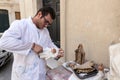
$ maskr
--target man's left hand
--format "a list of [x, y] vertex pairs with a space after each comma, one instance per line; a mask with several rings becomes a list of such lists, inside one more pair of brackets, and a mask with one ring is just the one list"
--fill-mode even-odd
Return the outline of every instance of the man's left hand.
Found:
[[59, 58], [64, 56], [64, 52], [62, 48], [60, 48], [57, 56]]

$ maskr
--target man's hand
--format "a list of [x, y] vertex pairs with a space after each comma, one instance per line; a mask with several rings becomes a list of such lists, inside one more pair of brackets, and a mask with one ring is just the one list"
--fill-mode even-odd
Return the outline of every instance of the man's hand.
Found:
[[56, 53], [56, 49], [54, 48], [52, 49], [51, 50], [52, 53]]
[[39, 54], [39, 53], [43, 52], [43, 47], [35, 43], [33, 43], [32, 49], [35, 53]]
[[57, 56], [55, 59], [57, 60], [62, 57], [64, 56], [64, 52], [63, 49], [60, 48]]
[[58, 54], [59, 57], [63, 57], [64, 56], [64, 52], [62, 48], [60, 48]]

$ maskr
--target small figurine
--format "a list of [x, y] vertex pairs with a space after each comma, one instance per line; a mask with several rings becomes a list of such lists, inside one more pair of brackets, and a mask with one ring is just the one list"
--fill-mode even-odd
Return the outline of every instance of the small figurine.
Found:
[[75, 50], [75, 62], [81, 65], [82, 64], [85, 62], [85, 53], [83, 47], [83, 45], [81, 44], [79, 44], [78, 49]]

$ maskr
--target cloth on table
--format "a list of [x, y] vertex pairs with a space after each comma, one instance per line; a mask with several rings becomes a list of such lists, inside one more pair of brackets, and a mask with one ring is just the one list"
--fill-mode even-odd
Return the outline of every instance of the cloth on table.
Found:
[[73, 72], [71, 72], [67, 70], [62, 66], [60, 66], [54, 69], [49, 70], [47, 71], [47, 75], [50, 79], [51, 80], [68, 80], [68, 79], [72, 73]]
[[[47, 76], [48, 76], [50, 80], [82, 80], [80, 79], [72, 72], [66, 69], [62, 66], [59, 66], [59, 67], [52, 69], [48, 70], [47, 72]], [[99, 71], [96, 76], [90, 77], [91, 78], [81, 79], [84, 80], [102, 80], [102, 79], [104, 75], [102, 71]]]
[[103, 77], [104, 75], [102, 71], [99, 71], [96, 76], [94, 76], [89, 78], [83, 79], [78, 78], [74, 73], [70, 76], [68, 80], [103, 80]]

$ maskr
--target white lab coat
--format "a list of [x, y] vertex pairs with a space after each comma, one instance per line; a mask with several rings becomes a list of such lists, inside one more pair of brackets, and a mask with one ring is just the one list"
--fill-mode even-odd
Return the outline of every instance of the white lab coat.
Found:
[[111, 45], [109, 48], [110, 58], [110, 73], [109, 77], [110, 79], [108, 80], [120, 80], [120, 43], [116, 43], [118, 44]]
[[8, 30], [6, 30], [0, 40], [0, 48], [14, 53], [14, 59], [12, 69], [12, 75], [11, 80], [45, 80], [46, 73], [46, 69], [45, 62], [44, 60], [39, 58], [38, 55], [31, 50], [32, 44], [34, 42], [40, 45], [44, 48], [48, 47], [51, 48], [57, 48], [52, 42], [50, 37], [47, 28], [45, 28], [41, 30], [36, 28], [36, 27], [32, 21], [31, 17], [27, 19], [17, 20], [13, 22]]

